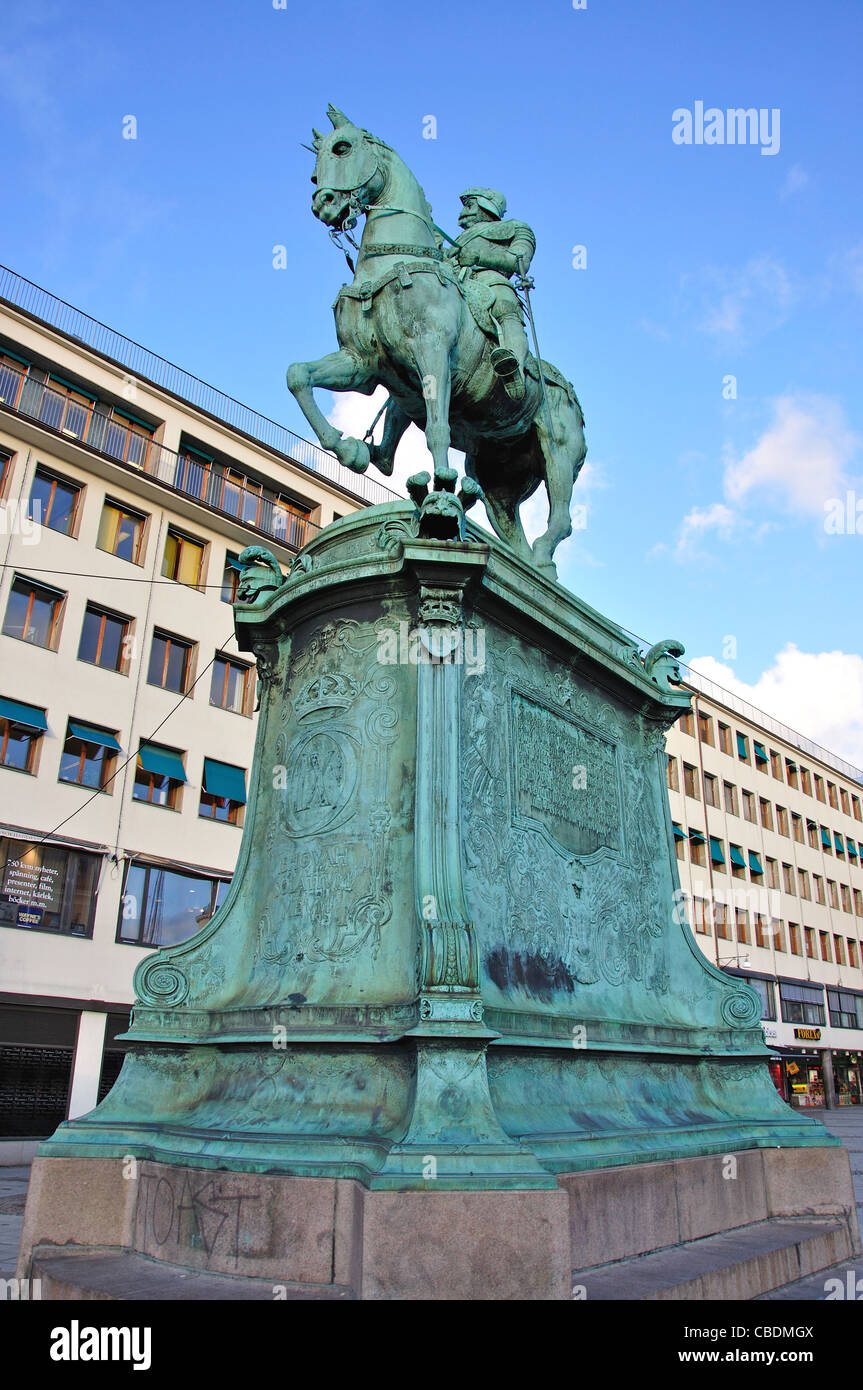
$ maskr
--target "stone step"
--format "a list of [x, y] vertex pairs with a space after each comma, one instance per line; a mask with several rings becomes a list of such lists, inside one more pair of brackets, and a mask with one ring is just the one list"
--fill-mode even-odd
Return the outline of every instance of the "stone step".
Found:
[[847, 1259], [854, 1254], [847, 1227], [841, 1221], [772, 1219], [727, 1231], [664, 1250], [573, 1273], [574, 1297], [586, 1296], [587, 1300], [750, 1300]]
[[42, 1299], [65, 1300], [241, 1301], [349, 1300], [354, 1298], [352, 1290], [340, 1286], [301, 1284], [210, 1273], [169, 1264], [128, 1250], [96, 1250], [84, 1247], [41, 1247], [34, 1251], [31, 1279], [42, 1280]]

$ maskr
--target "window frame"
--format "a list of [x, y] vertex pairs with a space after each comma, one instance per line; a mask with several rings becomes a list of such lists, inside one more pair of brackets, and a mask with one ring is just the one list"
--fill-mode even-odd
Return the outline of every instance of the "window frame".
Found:
[[[15, 572], [9, 590], [2, 631], [2, 635], [43, 650], [55, 652], [58, 650], [68, 593], [30, 579], [27, 575]], [[54, 597], [48, 643], [28, 641], [26, 636], [36, 590]], [[21, 592], [15, 589], [18, 584], [29, 586], [30, 594], [26, 606], [22, 637], [8, 630], [9, 609], [13, 593]]]

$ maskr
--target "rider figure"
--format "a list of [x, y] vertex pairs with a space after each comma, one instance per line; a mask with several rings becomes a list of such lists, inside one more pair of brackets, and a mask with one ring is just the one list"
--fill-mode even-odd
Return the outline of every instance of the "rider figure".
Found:
[[529, 226], [517, 220], [502, 220], [506, 211], [505, 195], [491, 188], [473, 187], [460, 194], [463, 208], [458, 220], [463, 231], [447, 254], [477, 279], [492, 288], [494, 297], [490, 310], [500, 345], [491, 352], [491, 363], [510, 397], [517, 400], [523, 397], [525, 388], [523, 372], [528, 346], [520, 305], [509, 279], [516, 274], [526, 275], [535, 250], [535, 238]]

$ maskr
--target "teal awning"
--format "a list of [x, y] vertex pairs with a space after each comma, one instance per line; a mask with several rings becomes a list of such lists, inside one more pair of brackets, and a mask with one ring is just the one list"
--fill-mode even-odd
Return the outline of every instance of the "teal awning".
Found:
[[711, 860], [716, 863], [725, 863], [725, 859], [722, 847], [720, 841], [714, 837], [710, 837], [710, 846]]
[[69, 734], [86, 742], [94, 743], [116, 752], [121, 751], [120, 745], [115, 736], [103, 730], [87, 724], [69, 720]]
[[758, 853], [751, 850], [749, 852], [749, 867], [752, 875], [763, 876], [763, 870]]
[[214, 796], [227, 799], [244, 805], [247, 799], [245, 781], [245, 772], [241, 768], [205, 758], [203, 783], [205, 791]]
[[738, 732], [737, 735], [737, 743], [738, 755], [744, 759], [748, 756], [745, 736]]
[[164, 776], [183, 783], [187, 781], [185, 772], [180, 755], [174, 751], [158, 747], [152, 744], [142, 743], [139, 749], [139, 762], [142, 769], [155, 775]]
[[746, 868], [746, 862], [741, 851], [737, 846], [731, 845], [730, 848], [730, 855], [732, 863], [742, 868]]
[[706, 843], [706, 837], [700, 832], [698, 830], [690, 829], [689, 833], [689, 837], [692, 842], [698, 844], [702, 844]]
[[834, 832], [834, 841], [835, 847], [838, 853], [844, 853], [844, 844], [842, 835], [838, 832]]
[[686, 840], [686, 834], [678, 823], [673, 823], [674, 839]]
[[851, 857], [857, 858], [857, 849], [853, 840], [848, 839], [847, 843], [847, 847], [848, 853]]
[[13, 723], [36, 729], [47, 730], [47, 723], [45, 711], [29, 704], [8, 699], [0, 698], [0, 718], [4, 718]]
[[821, 826], [821, 835], [822, 845], [828, 849], [832, 849], [832, 845], [829, 831], [825, 828]]
[[768, 762], [768, 756], [762, 744], [754, 740], [753, 741], [753, 747], [756, 759], [760, 762]]

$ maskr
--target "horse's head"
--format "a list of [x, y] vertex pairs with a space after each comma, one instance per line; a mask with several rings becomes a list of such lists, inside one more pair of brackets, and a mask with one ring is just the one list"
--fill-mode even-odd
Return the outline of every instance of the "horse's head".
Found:
[[380, 196], [386, 180], [381, 154], [390, 148], [365, 130], [355, 126], [343, 112], [330, 104], [327, 114], [334, 128], [330, 135], [313, 130], [314, 151], [317, 159], [311, 181], [317, 186], [312, 202], [313, 214], [329, 227], [339, 228], [343, 226], [353, 203], [360, 205], [371, 202]]

